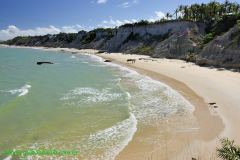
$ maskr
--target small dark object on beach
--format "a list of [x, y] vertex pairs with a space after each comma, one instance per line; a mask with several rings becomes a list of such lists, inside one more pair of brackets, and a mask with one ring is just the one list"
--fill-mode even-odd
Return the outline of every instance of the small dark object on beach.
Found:
[[217, 103], [213, 102], [211, 103], [208, 104], [210, 105], [215, 105]]
[[218, 108], [218, 106], [214, 106], [214, 108]]
[[136, 61], [136, 59], [127, 59], [127, 62], [130, 62], [135, 63]]
[[111, 60], [106, 60], [103, 62], [111, 62]]
[[53, 62], [37, 62], [37, 65], [48, 64], [53, 64]]
[[105, 50], [99, 50], [98, 53], [104, 53], [108, 51]]
[[192, 158], [192, 160], [198, 160], [196, 158]]

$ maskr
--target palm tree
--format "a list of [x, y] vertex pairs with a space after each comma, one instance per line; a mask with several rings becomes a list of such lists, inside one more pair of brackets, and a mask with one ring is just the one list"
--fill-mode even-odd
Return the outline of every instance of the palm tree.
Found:
[[176, 21], [178, 18], [178, 14], [179, 10], [177, 9], [175, 10], [174, 11]]
[[232, 10], [234, 14], [238, 14], [239, 13], [240, 5], [235, 2], [235, 3], [232, 4]]
[[183, 17], [183, 13], [184, 7], [185, 6], [181, 5], [178, 7], [178, 11], [179, 11], [181, 15], [180, 14], [181, 18], [180, 16], [181, 19]]
[[230, 8], [229, 10], [230, 2], [227, 0], [225, 0], [224, 5], [225, 10], [225, 14], [231, 13], [230, 12]]
[[173, 16], [169, 13], [166, 13], [166, 17], [168, 21], [169, 19], [170, 18]]
[[183, 19], [188, 20], [189, 18], [189, 11], [188, 6], [184, 6], [183, 9]]

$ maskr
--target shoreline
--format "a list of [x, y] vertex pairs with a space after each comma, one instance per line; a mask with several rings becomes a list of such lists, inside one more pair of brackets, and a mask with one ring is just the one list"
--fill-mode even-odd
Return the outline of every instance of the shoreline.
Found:
[[[225, 126], [219, 114], [213, 114], [210, 110], [207, 102], [187, 85], [184, 83], [173, 78], [157, 72], [150, 70], [146, 68], [137, 66], [133, 63], [126, 63], [127, 58], [132, 59], [130, 58], [137, 59], [142, 58], [146, 58], [146, 56], [136, 55], [122, 55], [121, 53], [117, 53], [105, 54], [101, 53], [101, 54], [96, 55], [104, 59], [108, 59], [113, 63], [123, 66], [136, 71], [140, 74], [147, 76], [153, 79], [161, 82], [167, 85], [174, 90], [180, 94], [189, 102], [193, 105], [194, 109], [193, 114], [196, 118], [198, 122], [199, 126], [199, 130], [195, 133], [185, 134], [182, 136], [188, 136], [186, 140], [188, 144], [185, 144], [184, 148], [182, 148], [178, 151], [179, 157], [186, 157], [186, 154], [189, 154], [189, 149], [187, 145], [195, 148], [199, 148], [199, 145], [202, 145], [200, 149], [202, 153], [191, 153], [197, 156], [209, 158], [204, 154], [210, 150], [211, 154], [215, 153], [216, 146], [217, 146], [220, 134], [224, 131]], [[128, 153], [132, 151], [128, 151], [125, 153], [119, 155], [117, 159], [123, 159], [130, 158], [123, 155]], [[188, 155], [190, 159], [194, 155]], [[157, 156], [151, 155], [152, 158]], [[112, 57], [112, 55], [116, 55], [116, 57]], [[181, 139], [185, 139], [181, 136], [180, 137]], [[118, 57], [120, 54], [121, 59]], [[205, 149], [202, 148], [204, 145]], [[125, 61], [122, 60], [123, 57]]]
[[[168, 85], [181, 94], [189, 101], [190, 101], [196, 109], [194, 115], [201, 119], [200, 124], [207, 129], [203, 135], [208, 136], [214, 135], [213, 132], [217, 133], [214, 139], [215, 143], [215, 148], [219, 143], [219, 138], [226, 137], [235, 140], [236, 144], [240, 144], [240, 139], [239, 135], [240, 131], [240, 126], [236, 122], [240, 120], [239, 114], [240, 112], [240, 101], [239, 97], [240, 93], [240, 73], [227, 70], [219, 70], [215, 68], [200, 67], [192, 63], [188, 63], [180, 60], [172, 60], [155, 58], [151, 58], [147, 56], [137, 55], [127, 55], [119, 53], [113, 53], [109, 54], [100, 54], [99, 56], [105, 59], [112, 60], [113, 63], [118, 63], [121, 65], [129, 67], [136, 70], [140, 73], [147, 75]], [[137, 59], [136, 63], [127, 63], [126, 59]], [[217, 103], [213, 106], [211, 106], [207, 103]], [[139, 60], [139, 58], [146, 58], [149, 60]], [[214, 119], [207, 119], [209, 115]], [[218, 123], [215, 123], [216, 117], [218, 122]], [[204, 140], [207, 140], [205, 136]], [[217, 124], [218, 127], [214, 126]]]
[[[197, 135], [194, 135], [190, 138], [194, 145], [195, 141], [200, 141], [200, 143], [206, 143], [206, 148], [203, 152], [209, 152], [209, 146], [210, 150], [214, 151], [218, 143], [219, 137], [223, 137], [226, 136], [234, 140], [239, 143], [238, 131], [240, 131], [240, 127], [236, 127], [233, 122], [239, 119], [236, 115], [240, 112], [233, 113], [238, 106], [230, 106], [229, 112], [225, 113], [229, 107], [224, 104], [228, 104], [218, 100], [220, 99], [214, 95], [208, 96], [212, 94], [198, 88], [203, 84], [203, 87], [207, 85], [207, 84], [197, 82], [202, 82], [201, 79], [197, 81], [196, 80], [195, 74], [200, 74], [204, 77], [210, 74], [210, 78], [212, 73], [219, 72], [215, 75], [221, 74], [227, 72], [228, 75], [234, 75], [238, 78], [240, 78], [239, 73], [234, 73], [230, 71], [219, 71], [211, 69], [204, 67], [200, 67], [193, 64], [184, 62], [179, 60], [170, 60], [154, 58], [155, 59], [151, 58], [151, 60], [138, 60], [140, 58], [148, 58], [150, 57], [139, 55], [124, 55], [120, 53], [116, 53], [106, 54], [103, 53], [99, 54], [95, 54], [99, 51], [91, 49], [83, 50], [64, 48], [57, 48], [35, 47], [21, 47], [17, 46], [17, 48], [31, 48], [58, 51], [74, 52], [82, 54], [82, 52], [86, 52], [91, 55], [92, 54], [100, 57], [104, 59], [108, 59], [115, 63], [134, 70], [141, 74], [148, 76], [155, 80], [157, 80], [169, 86], [179, 93], [194, 106], [195, 109], [193, 114], [198, 120], [200, 128]], [[127, 58], [132, 58], [137, 59], [137, 62], [134, 64], [125, 62]], [[217, 102], [218, 108], [213, 108], [207, 104], [211, 102]], [[190, 71], [197, 71], [190, 74], [187, 72], [180, 73], [188, 68], [194, 69]], [[123, 152], [127, 154], [132, 151], [126, 147]], [[123, 159], [125, 158], [121, 152], [117, 159]], [[193, 80], [193, 83], [189, 83], [186, 79], [190, 80], [188, 79]], [[235, 103], [240, 104], [237, 98]], [[235, 115], [231, 118], [229, 118], [229, 115]], [[181, 150], [179, 155], [184, 154]], [[219, 80], [219, 77], [216, 77], [216, 80]], [[226, 97], [222, 97], [223, 101]], [[181, 75], [186, 74], [186, 77]], [[170, 67], [169, 70], [165, 68]], [[236, 84], [238, 81], [236, 79]], [[189, 146], [191, 146], [192, 142]]]

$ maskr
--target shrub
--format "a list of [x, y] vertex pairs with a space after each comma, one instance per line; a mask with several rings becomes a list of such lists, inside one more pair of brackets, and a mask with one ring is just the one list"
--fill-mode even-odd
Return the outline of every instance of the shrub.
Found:
[[203, 43], [206, 44], [212, 40], [213, 40], [214, 37], [212, 33], [208, 33], [204, 38]]
[[147, 25], [150, 23], [146, 20], [142, 20], [133, 24], [137, 26]]
[[232, 141], [226, 138], [222, 139], [221, 140], [221, 148], [217, 148], [217, 153], [218, 157], [223, 159], [224, 160], [239, 160], [240, 158], [240, 147], [235, 145], [234, 142], [235, 141]]
[[96, 32], [95, 31], [91, 31], [89, 32], [84, 36], [83, 37], [81, 41], [84, 45], [85, 44], [92, 42], [95, 38], [96, 36]]

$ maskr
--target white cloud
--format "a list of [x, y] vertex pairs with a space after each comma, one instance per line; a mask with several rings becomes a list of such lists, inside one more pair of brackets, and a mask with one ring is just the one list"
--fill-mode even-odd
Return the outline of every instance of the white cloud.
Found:
[[132, 6], [133, 5], [138, 4], [138, 0], [133, 0], [131, 1], [126, 1], [123, 3], [119, 5], [119, 7], [126, 8], [128, 8]]
[[57, 34], [61, 32], [68, 33], [76, 33], [80, 30], [84, 29], [85, 28], [80, 25], [68, 26], [60, 27], [56, 27], [51, 25], [48, 27], [38, 27], [34, 29], [28, 29], [22, 30], [17, 27], [13, 25], [9, 25], [7, 28], [7, 29], [0, 30], [0, 40], [6, 40], [11, 39], [17, 36], [33, 36], [40, 35], [53, 34]]
[[[84, 27], [80, 25], [67, 26], [59, 27], [52, 26], [52, 25], [48, 27], [38, 27], [34, 29], [27, 29], [23, 30], [13, 25], [9, 25], [6, 29], [0, 30], [0, 40], [6, 40], [11, 39], [17, 36], [31, 36], [40, 35], [53, 34], [57, 34], [61, 32], [68, 33], [76, 33], [81, 30], [85, 30], [88, 31], [93, 29], [97, 27], [107, 28], [111, 28], [120, 26], [127, 23], [134, 23], [140, 20], [135, 19], [126, 19], [124, 20], [114, 19], [110, 16], [108, 20], [104, 20], [99, 24], [94, 26]], [[165, 18], [165, 14], [163, 12], [159, 11], [155, 11], [154, 14], [154, 15], [147, 19], [148, 21], [152, 22]]]
[[158, 20], [162, 20], [160, 19], [165, 18], [165, 14], [163, 12], [159, 11], [155, 11], [155, 15], [148, 19], [148, 21], [153, 22]]
[[97, 3], [100, 4], [104, 4], [108, 1], [106, 0], [97, 0]]
[[102, 23], [97, 26], [100, 27], [107, 28], [111, 27], [115, 27], [120, 26], [127, 23], [134, 23], [138, 21], [136, 19], [126, 20], [114, 20], [111, 18], [110, 20], [106, 20], [102, 21]]
[[136, 4], [140, 1], [136, 0], [133, 0], [132, 3], [134, 4]]
[[120, 7], [125, 8], [127, 8], [131, 6], [129, 2], [125, 2], [121, 4]]

